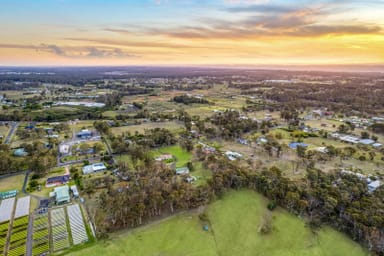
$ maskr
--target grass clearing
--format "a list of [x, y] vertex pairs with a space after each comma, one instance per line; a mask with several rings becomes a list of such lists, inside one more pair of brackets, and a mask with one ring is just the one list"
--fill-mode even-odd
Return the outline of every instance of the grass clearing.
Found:
[[163, 154], [172, 154], [176, 159], [176, 167], [182, 167], [186, 166], [186, 164], [192, 160], [192, 153], [189, 152], [183, 149], [178, 145], [173, 145], [175, 146], [164, 147], [159, 149], [155, 152], [155, 156], [157, 156]]
[[170, 129], [168, 130], [174, 131], [183, 128], [183, 124], [180, 122], [175, 121], [172, 121], [168, 122], [147, 122], [137, 125], [124, 126], [111, 128], [111, 132], [115, 135], [120, 135], [125, 132], [135, 133], [136, 131], [140, 133], [143, 133], [146, 129], [163, 128]]
[[19, 174], [21, 175], [16, 175], [5, 178], [0, 179], [0, 191], [4, 191], [15, 190], [15, 189], [21, 191], [23, 184], [25, 176], [24, 174]]
[[266, 235], [262, 235], [257, 231], [263, 216], [268, 211], [266, 208], [267, 200], [254, 191], [232, 191], [226, 194], [222, 200], [218, 200], [208, 207], [206, 212], [211, 224], [208, 232], [202, 230], [203, 224], [199, 219], [196, 213], [183, 214], [130, 231], [113, 234], [111, 239], [105, 242], [99, 242], [93, 246], [77, 252], [71, 253], [71, 255], [133, 255], [140, 256], [157, 255], [178, 256], [182, 255], [205, 256], [259, 255], [264, 256], [335, 256], [342, 255], [357, 256], [368, 255], [368, 253], [356, 243], [337, 231], [327, 227], [320, 230], [317, 235], [312, 233], [301, 219], [288, 213], [284, 210], [278, 209], [272, 212], [273, 231]]

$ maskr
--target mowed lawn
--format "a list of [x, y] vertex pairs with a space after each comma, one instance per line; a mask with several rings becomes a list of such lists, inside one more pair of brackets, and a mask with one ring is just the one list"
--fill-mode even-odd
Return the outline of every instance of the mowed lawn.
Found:
[[189, 152], [183, 149], [178, 145], [174, 145], [174, 146], [165, 147], [161, 148], [160, 149], [155, 151], [155, 156], [157, 156], [163, 154], [169, 154], [173, 155], [176, 159], [176, 167], [182, 167], [186, 166], [186, 164], [192, 160], [192, 153]]
[[99, 242], [93, 246], [71, 254], [72, 255], [100, 255], [107, 256], [112, 255], [161, 256], [231, 256], [235, 255], [254, 256], [335, 256], [343, 255], [354, 256], [368, 255], [368, 253], [357, 244], [342, 234], [330, 228], [322, 228], [316, 236], [306, 227], [303, 221], [281, 209], [275, 210], [272, 214], [273, 231], [269, 234], [263, 236], [257, 231], [266, 209], [267, 200], [253, 191], [233, 191], [226, 194], [222, 200], [218, 200], [208, 207], [206, 212], [211, 224], [208, 231], [202, 231], [203, 224], [196, 214], [182, 214], [159, 223], [119, 234], [114, 234], [112, 239], [105, 242]]
[[14, 189], [21, 191], [23, 184], [25, 176], [24, 174], [20, 174], [22, 175], [17, 175], [5, 178], [0, 179], [0, 192], [3, 192], [11, 190], [16, 190]]

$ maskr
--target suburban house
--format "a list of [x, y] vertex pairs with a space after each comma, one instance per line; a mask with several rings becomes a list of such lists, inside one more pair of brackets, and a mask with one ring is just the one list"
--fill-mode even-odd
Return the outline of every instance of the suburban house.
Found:
[[89, 174], [93, 173], [107, 170], [106, 166], [102, 163], [96, 163], [89, 165], [85, 166], [82, 168], [83, 174]]
[[46, 187], [52, 187], [67, 184], [70, 178], [70, 175], [64, 175], [62, 176], [57, 176], [48, 178], [46, 182]]

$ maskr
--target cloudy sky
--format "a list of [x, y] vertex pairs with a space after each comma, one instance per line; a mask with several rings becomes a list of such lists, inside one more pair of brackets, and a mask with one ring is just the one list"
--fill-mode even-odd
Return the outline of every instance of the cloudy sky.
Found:
[[384, 0], [363, 1], [347, 0], [330, 1], [300, 0], [146, 0], [0, 0], [0, 65], [203, 65], [318, 64], [384, 64]]

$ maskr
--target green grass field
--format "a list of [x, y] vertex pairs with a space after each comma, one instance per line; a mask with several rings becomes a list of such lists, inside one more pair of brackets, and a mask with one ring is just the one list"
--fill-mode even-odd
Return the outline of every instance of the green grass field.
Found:
[[230, 256], [237, 255], [252, 256], [256, 255], [264, 256], [335, 256], [344, 255], [353, 256], [368, 255], [368, 253], [357, 244], [342, 234], [330, 228], [322, 228], [316, 236], [306, 227], [303, 221], [281, 209], [272, 212], [273, 217], [272, 221], [273, 229], [270, 234], [262, 235], [257, 231], [263, 215], [267, 212], [266, 208], [267, 200], [252, 191], [233, 191], [226, 194], [224, 198], [215, 202], [209, 206], [206, 212], [211, 224], [208, 232], [202, 229], [203, 224], [199, 219], [196, 213], [184, 213], [166, 220], [133, 230], [112, 235], [111, 239], [105, 242], [101, 241], [95, 245], [77, 252], [70, 253], [70, 255], [100, 255], [107, 256], [124, 255], [147, 256], [157, 255], [176, 256]]
[[135, 133], [136, 131], [140, 133], [144, 133], [144, 130], [148, 129], [161, 128], [165, 128], [170, 130], [173, 131], [180, 129], [183, 127], [182, 123], [175, 121], [172, 121], [168, 122], [148, 122], [137, 125], [124, 126], [111, 128], [111, 132], [115, 135], [120, 135], [124, 132], [126, 132]]
[[17, 190], [21, 191], [22, 187], [24, 181], [25, 175], [21, 174], [22, 175], [17, 175], [5, 178], [0, 179], [0, 192], [17, 189]]
[[192, 154], [183, 149], [178, 145], [173, 146], [165, 147], [158, 149], [160, 150], [155, 151], [155, 156], [157, 156], [161, 154], [172, 154], [176, 159], [176, 167], [182, 167], [186, 166], [187, 163], [192, 160]]

